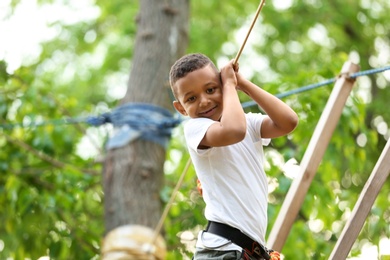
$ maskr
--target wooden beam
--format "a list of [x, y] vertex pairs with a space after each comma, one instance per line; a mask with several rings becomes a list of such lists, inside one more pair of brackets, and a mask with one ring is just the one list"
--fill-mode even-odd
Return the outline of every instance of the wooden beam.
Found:
[[363, 189], [354, 208], [350, 218], [347, 222], [333, 250], [329, 259], [331, 260], [346, 259], [352, 247], [360, 232], [376, 198], [377, 198], [378, 194], [389, 175], [390, 171], [390, 139], [389, 139], [384, 149]]
[[346, 62], [343, 66], [341, 72], [340, 77], [335, 83], [334, 87], [317, 125], [301, 162], [298, 176], [294, 179], [285, 199], [274, 225], [269, 236], [267, 245], [271, 248], [280, 252], [282, 249], [304, 199], [312, 181], [333, 133], [354, 83], [347, 75], [359, 71], [359, 66], [350, 62]]

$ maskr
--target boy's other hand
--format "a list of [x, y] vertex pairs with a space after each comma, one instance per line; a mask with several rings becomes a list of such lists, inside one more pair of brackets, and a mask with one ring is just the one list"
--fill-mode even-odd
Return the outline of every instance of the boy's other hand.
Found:
[[233, 67], [233, 60], [230, 61], [230, 62], [221, 69], [221, 77], [222, 83], [224, 87], [228, 85], [231, 86], [235, 87], [237, 86], [237, 82], [236, 73]]

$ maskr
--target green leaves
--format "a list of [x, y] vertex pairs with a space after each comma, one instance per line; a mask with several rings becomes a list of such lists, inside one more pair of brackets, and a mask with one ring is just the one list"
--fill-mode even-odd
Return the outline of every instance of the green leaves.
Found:
[[[0, 181], [0, 244], [4, 243], [0, 258], [33, 259], [48, 255], [55, 259], [96, 259], [100, 251], [100, 241], [103, 236], [103, 195], [101, 181], [100, 150], [109, 132], [106, 128], [90, 130], [85, 124], [64, 124], [63, 118], [76, 118], [104, 113], [114, 107], [119, 96], [124, 93], [130, 68], [137, 26], [138, 1], [98, 1], [99, 17], [72, 24], [58, 21], [53, 25], [59, 36], [42, 44], [42, 51], [38, 59], [9, 73], [6, 60], [0, 60], [0, 126]], [[277, 94], [335, 77], [339, 74], [343, 63], [349, 59], [359, 64], [362, 70], [388, 65], [390, 59], [386, 51], [389, 47], [388, 0], [376, 0], [368, 3], [342, 2], [294, 1], [291, 7], [284, 10], [276, 9], [272, 2], [266, 4], [249, 38], [240, 60], [242, 72], [257, 84], [271, 93]], [[389, 136], [389, 122], [388, 103], [390, 99], [389, 78], [381, 74], [358, 78], [300, 212], [282, 252], [287, 259], [327, 259], [351, 211]], [[259, 1], [218, 1], [200, 0], [191, 2], [190, 44], [186, 52], [203, 52], [216, 61], [233, 58], [241, 45]], [[299, 114], [300, 123], [296, 130], [287, 137], [275, 139], [265, 151], [284, 163], [293, 158], [300, 162], [333, 87], [333, 84], [282, 99]], [[191, 255], [192, 247], [185, 247], [179, 237], [185, 230], [195, 235], [206, 224], [203, 216], [204, 202], [197, 192], [195, 172], [191, 167], [165, 223], [165, 236], [169, 251], [168, 259], [181, 259], [183, 254]], [[390, 214], [388, 205], [390, 184], [386, 182], [350, 255], [359, 255], [363, 245], [378, 245], [380, 237], [390, 237]], [[165, 186], [161, 192], [161, 200], [168, 201], [189, 157], [179, 127], [172, 138], [165, 165]], [[269, 159], [268, 174], [276, 186], [270, 195], [268, 231], [270, 230], [292, 181], [283, 171], [277, 160]], [[81, 156], [80, 151], [92, 149], [78, 146], [84, 138], [94, 140], [98, 156], [91, 159]], [[20, 1], [12, 1], [11, 6], [17, 6]], [[247, 110], [259, 111], [256, 106]], [[250, 100], [243, 95], [242, 102]]]

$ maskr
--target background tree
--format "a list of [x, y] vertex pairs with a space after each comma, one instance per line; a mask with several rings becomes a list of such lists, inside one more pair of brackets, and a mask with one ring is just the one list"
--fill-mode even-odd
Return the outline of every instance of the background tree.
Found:
[[[187, 47], [189, 9], [188, 2], [180, 0], [157, 2], [152, 0], [140, 2], [139, 14], [137, 16], [137, 27], [131, 73], [126, 94], [120, 104], [135, 103], [152, 104], [172, 111], [172, 101], [168, 79], [169, 71], [174, 61], [184, 54]], [[122, 225], [131, 224], [137, 224], [155, 228], [160, 218], [162, 205], [159, 194], [163, 183], [165, 155], [165, 149], [157, 143], [140, 139], [124, 147], [109, 150], [105, 162], [103, 182], [104, 182], [105, 206], [105, 219], [107, 231]], [[146, 110], [144, 117], [148, 117]]]
[[[39, 1], [41, 15], [28, 19], [34, 8], [24, 13], [22, 8], [27, 2], [7, 1], [1, 9], [0, 40], [0, 223], [0, 258], [36, 259], [43, 255], [49, 255], [57, 259], [97, 259], [100, 253], [100, 246], [104, 231], [103, 202], [104, 196], [101, 177], [104, 143], [112, 131], [112, 126], [92, 127], [84, 123], [85, 116], [104, 114], [119, 105], [116, 100], [135, 101], [128, 96], [145, 94], [144, 89], [126, 93], [129, 70], [134, 71], [137, 60], [135, 44], [137, 28], [135, 20], [142, 7], [136, 1], [102, 0], [95, 4], [85, 1], [60, 3], [49, 1]], [[270, 1], [266, 4], [240, 60], [240, 69], [249, 78], [272, 93], [279, 93], [334, 77], [338, 74], [343, 63], [349, 59], [359, 64], [362, 70], [389, 65], [390, 31], [387, 15], [390, 8], [388, 0], [359, 1]], [[283, 251], [287, 259], [327, 259], [389, 135], [389, 72], [359, 78], [344, 110], [336, 130]], [[234, 57], [257, 7], [259, 1], [219, 1], [200, 0], [191, 2], [191, 13], [188, 52], [202, 52], [208, 55], [219, 65]], [[299, 163], [333, 86], [328, 86], [284, 99], [300, 114], [300, 125], [289, 137], [275, 139], [265, 151], [270, 184], [269, 231], [291, 182], [294, 171], [293, 158]], [[191, 168], [165, 223], [165, 237], [169, 247], [169, 259], [177, 259], [194, 248], [184, 246], [204, 224], [202, 200], [196, 192], [195, 175]], [[360, 235], [351, 252], [351, 257], [361, 254], [368, 245], [378, 246], [381, 239], [390, 237], [390, 214], [388, 206], [390, 185], [386, 182]], [[182, 127], [175, 129], [164, 163], [165, 183], [160, 195], [163, 201], [167, 201], [188, 157], [182, 134]], [[35, 21], [48, 15], [49, 29], [40, 45], [33, 45]], [[17, 15], [24, 18], [23, 28], [9, 33], [10, 24]], [[17, 61], [18, 42], [27, 55]], [[25, 37], [13, 42], [12, 48], [7, 48], [7, 40], [17, 36]], [[65, 118], [77, 119], [79, 124], [70, 123]], [[257, 111], [255, 106], [246, 109]], [[249, 101], [242, 95], [242, 102]]]

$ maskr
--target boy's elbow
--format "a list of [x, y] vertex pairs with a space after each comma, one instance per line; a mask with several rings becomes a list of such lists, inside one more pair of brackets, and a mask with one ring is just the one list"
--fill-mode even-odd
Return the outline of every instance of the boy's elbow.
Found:
[[246, 134], [246, 125], [244, 126], [237, 126], [227, 130], [227, 134], [225, 136], [228, 143], [232, 144], [240, 142], [245, 138]]
[[238, 142], [242, 141], [245, 138], [246, 134], [246, 126], [245, 128], [241, 128], [235, 131], [235, 137], [237, 141]]
[[286, 129], [288, 133], [292, 132], [298, 125], [299, 123], [299, 119], [297, 114], [295, 113], [294, 113], [288, 118], [287, 122], [287, 126]]

